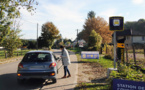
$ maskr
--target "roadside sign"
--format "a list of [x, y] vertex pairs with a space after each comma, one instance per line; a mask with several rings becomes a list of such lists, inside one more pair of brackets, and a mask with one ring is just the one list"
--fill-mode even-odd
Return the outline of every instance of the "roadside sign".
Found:
[[81, 58], [84, 59], [99, 59], [99, 52], [97, 51], [82, 51], [81, 54]]
[[117, 47], [120, 48], [125, 48], [125, 44], [123, 43], [117, 43]]
[[111, 31], [123, 31], [124, 29], [124, 18], [120, 16], [116, 16], [112, 17], [109, 17], [109, 27]]
[[130, 80], [128, 80], [114, 79], [113, 80], [113, 90], [145, 90], [145, 82], [129, 81]]

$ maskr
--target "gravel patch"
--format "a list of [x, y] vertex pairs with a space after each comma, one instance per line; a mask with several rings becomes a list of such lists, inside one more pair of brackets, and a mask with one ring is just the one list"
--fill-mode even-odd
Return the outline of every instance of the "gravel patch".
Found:
[[[100, 79], [106, 78], [107, 76], [106, 72], [107, 74], [107, 69], [102, 67], [99, 63], [79, 63], [78, 66], [78, 71], [79, 69], [78, 73], [79, 71], [78, 76], [78, 83], [92, 82], [99, 83], [100, 81]], [[103, 83], [105, 82], [103, 82], [101, 81]]]

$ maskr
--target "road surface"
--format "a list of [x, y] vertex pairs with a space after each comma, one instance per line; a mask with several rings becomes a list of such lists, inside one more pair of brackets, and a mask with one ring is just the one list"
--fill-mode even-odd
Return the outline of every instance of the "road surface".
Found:
[[[59, 72], [57, 76], [57, 83], [53, 84], [52, 85], [51, 81], [39, 79], [34, 79], [26, 80], [24, 83], [24, 84], [19, 85], [17, 82], [17, 76], [16, 71], [17, 73], [17, 67], [20, 61], [12, 62], [13, 63], [1, 64], [0, 67], [0, 90], [71, 90], [76, 86], [77, 82], [78, 65], [76, 62], [77, 62], [77, 58], [75, 54], [72, 52], [71, 51], [70, 56], [72, 64], [68, 67], [71, 73], [72, 77], [64, 79], [60, 78], [64, 75], [63, 66], [59, 71]], [[55, 56], [60, 56], [60, 51], [58, 50], [54, 50], [54, 53], [57, 55]]]

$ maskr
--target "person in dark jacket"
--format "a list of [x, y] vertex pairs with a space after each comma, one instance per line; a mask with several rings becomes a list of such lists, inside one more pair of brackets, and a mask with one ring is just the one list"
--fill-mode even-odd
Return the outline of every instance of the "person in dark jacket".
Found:
[[[64, 76], [61, 78], [64, 78], [71, 77], [70, 70], [69, 72], [68, 65], [70, 65], [71, 64], [70, 59], [69, 53], [68, 52], [64, 46], [60, 46], [60, 48], [62, 51], [61, 55], [62, 59], [62, 63], [64, 67]], [[65, 75], [68, 73], [68, 76]]]

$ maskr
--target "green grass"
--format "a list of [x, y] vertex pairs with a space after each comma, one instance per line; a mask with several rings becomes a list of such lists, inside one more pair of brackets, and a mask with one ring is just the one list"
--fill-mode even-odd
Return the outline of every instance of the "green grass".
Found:
[[81, 61], [93, 63], [97, 63], [101, 64], [104, 68], [113, 68], [114, 66], [113, 65], [114, 61], [109, 59], [107, 59], [102, 56], [101, 55], [99, 59], [81, 59], [81, 58], [80, 54], [76, 54], [79, 62], [80, 61]]
[[[135, 49], [135, 52], [139, 54], [144, 54], [144, 50], [142, 49]], [[133, 53], [133, 50], [128, 50], [128, 53]]]
[[78, 85], [75, 89], [76, 90], [107, 90], [111, 87], [109, 85], [97, 83], [82, 83]]
[[68, 49], [71, 50], [71, 51], [76, 53], [81, 51], [79, 50], [81, 49], [74, 47], [76, 48], [72, 48]]

